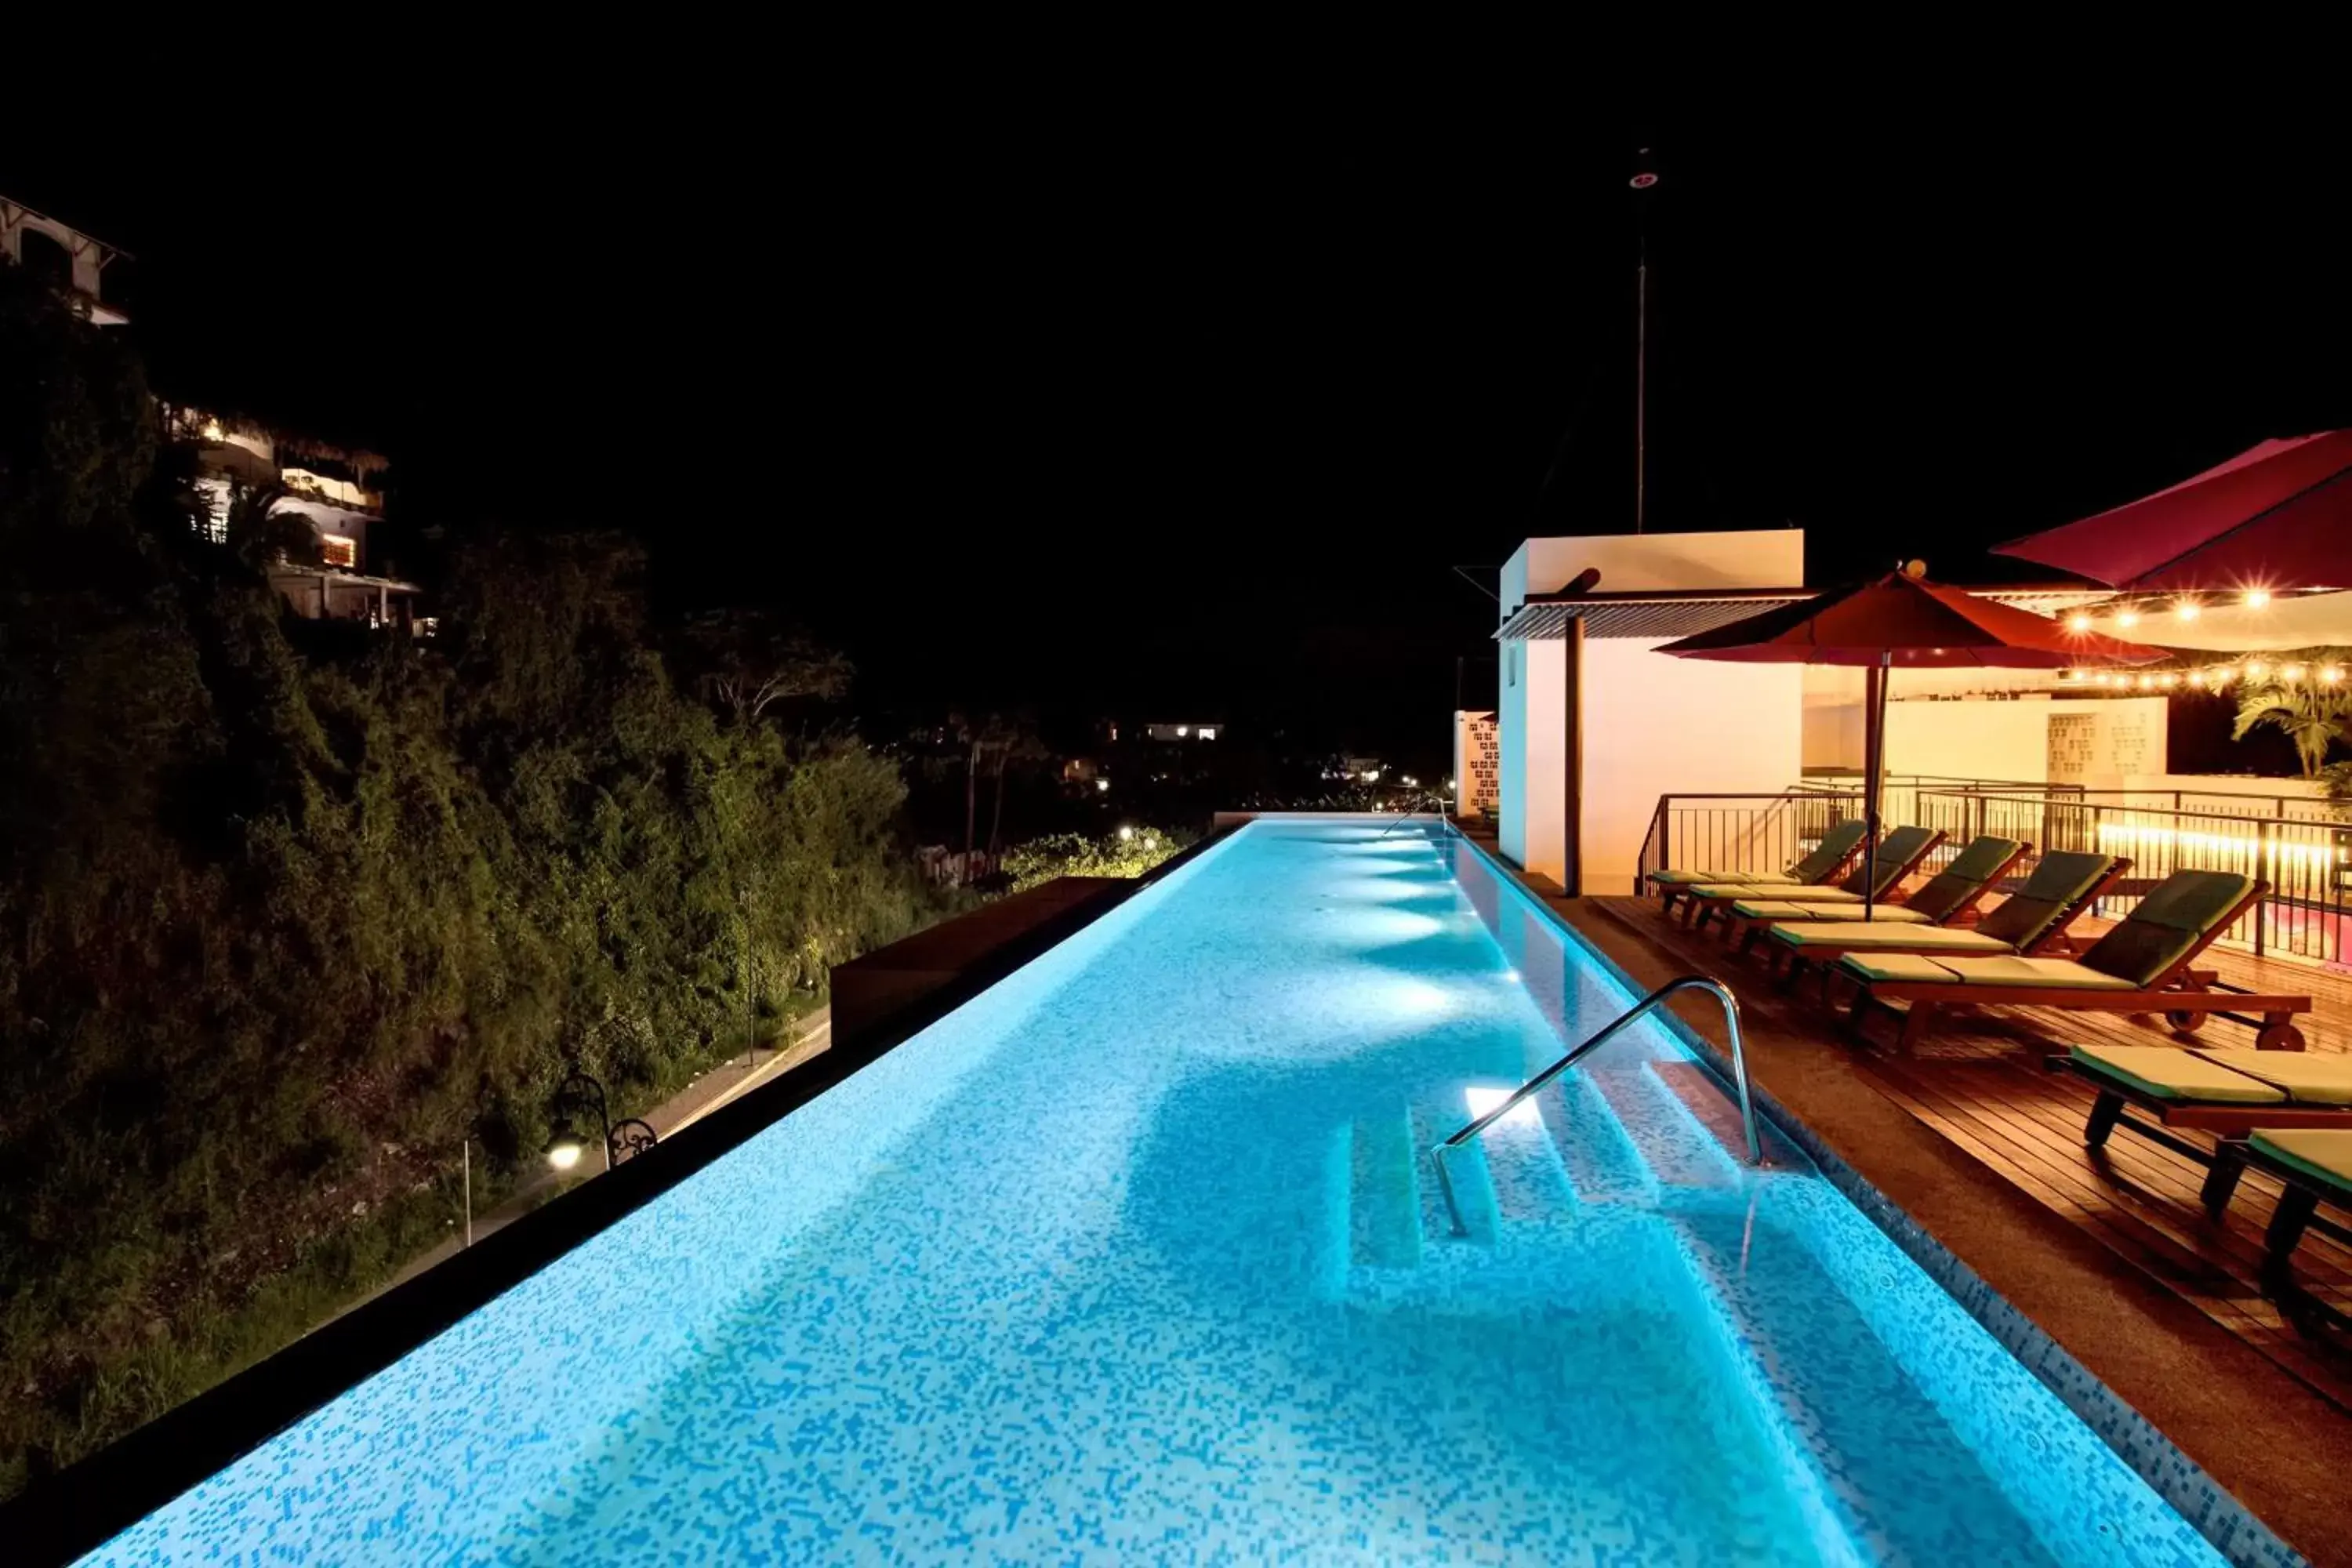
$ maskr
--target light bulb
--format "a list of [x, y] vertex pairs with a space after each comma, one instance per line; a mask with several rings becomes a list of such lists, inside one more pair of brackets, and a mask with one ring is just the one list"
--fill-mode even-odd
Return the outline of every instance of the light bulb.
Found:
[[2137, 610], [2131, 608], [2126, 608], [2118, 613], [2116, 618], [2118, 626], [2125, 627], [2130, 627], [2136, 626], [2140, 618]]
[[2178, 618], [2183, 621], [2194, 620], [2200, 613], [2200, 605], [2193, 600], [2183, 598], [2176, 603], [2174, 613]]
[[2093, 627], [2093, 619], [2087, 612], [2076, 611], [2068, 617], [2066, 624], [2069, 630], [2077, 633], [2088, 633]]
[[2244, 607], [2258, 609], [2266, 606], [2271, 601], [2272, 596], [2268, 589], [2259, 588], [2247, 589], [2243, 596]]

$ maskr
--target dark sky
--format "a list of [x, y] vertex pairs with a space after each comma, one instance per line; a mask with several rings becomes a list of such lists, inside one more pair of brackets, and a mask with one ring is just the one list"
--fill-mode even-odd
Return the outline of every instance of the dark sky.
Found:
[[1792, 90], [1737, 107], [1627, 95], [1596, 110], [1591, 79], [1484, 91], [1455, 78], [1444, 104], [1403, 78], [1346, 92], [1213, 79], [935, 92], [889, 72], [698, 68], [659, 93], [621, 89], [612, 59], [549, 91], [492, 62], [453, 73], [378, 59], [337, 91], [214, 93], [193, 139], [167, 50], [98, 66], [103, 113], [75, 145], [0, 144], [0, 187], [138, 252], [140, 332], [163, 384], [392, 452], [411, 520], [624, 525], [648, 538], [666, 599], [783, 603], [850, 649], [874, 704], [1026, 703], [1306, 728], [1366, 746], [1442, 746], [1458, 655], [1487, 657], [1492, 605], [1450, 568], [1493, 565], [1529, 531], [1620, 531], [1631, 524], [1632, 148], [1654, 143], [1664, 177], [1652, 221], [1651, 526], [1659, 530], [1805, 525], [1817, 583], [1916, 553], [1950, 576], [1983, 573], [1977, 546], [2132, 498], [2264, 437], [2352, 423], [2352, 259], [2339, 207], [2348, 132], [2286, 89], [2230, 108], [2084, 104], [2076, 82], [1845, 100]]

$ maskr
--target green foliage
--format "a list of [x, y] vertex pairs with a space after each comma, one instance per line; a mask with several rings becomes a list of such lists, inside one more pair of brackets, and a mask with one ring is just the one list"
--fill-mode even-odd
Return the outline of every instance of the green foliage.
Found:
[[1115, 832], [1097, 838], [1076, 834], [1050, 835], [1011, 847], [1003, 855], [1002, 868], [1013, 891], [1020, 891], [1062, 876], [1140, 877], [1192, 843], [1196, 836], [1189, 832], [1135, 827], [1127, 838]]
[[2305, 778], [2319, 777], [2332, 743], [2347, 735], [2347, 723], [2352, 723], [2352, 688], [2320, 682], [2310, 671], [2324, 666], [2340, 664], [2347, 655], [2344, 649], [2317, 650], [2304, 666], [2301, 678], [2289, 680], [2279, 665], [2260, 683], [2250, 681], [2241, 694], [2231, 738], [2242, 741], [2254, 727], [2267, 725], [2285, 731], [2295, 745]]
[[137, 367], [98, 332], [0, 269], [0, 1494], [101, 1444], [299, 1334], [450, 1230], [462, 1140], [475, 1138], [478, 1205], [536, 1157], [549, 1090], [574, 1058], [612, 1089], [619, 1115], [645, 1108], [816, 998], [830, 965], [930, 920], [937, 907], [894, 837], [904, 788], [895, 767], [856, 742], [720, 718], [671, 677], [644, 619], [634, 550], [603, 535], [485, 543], [457, 555], [436, 647], [381, 639], [339, 661], [306, 658], [251, 562], [193, 541], [182, 473], [156, 469], [152, 415]]

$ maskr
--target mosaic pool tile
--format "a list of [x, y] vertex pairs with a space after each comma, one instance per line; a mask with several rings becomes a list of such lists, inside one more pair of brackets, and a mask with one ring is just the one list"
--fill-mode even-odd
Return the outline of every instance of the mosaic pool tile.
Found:
[[1470, 1234], [1450, 1234], [1426, 1147], [1628, 1004], [1622, 984], [1463, 849], [1349, 821], [1255, 825], [116, 1539], [90, 1560], [110, 1563], [738, 1563], [764, 1562], [1790, 1563], [1952, 1561], [2185, 1564], [2220, 1562], [2209, 1543], [1854, 1205], [1811, 1168], [1754, 1173], [1730, 1157], [1652, 1068], [1688, 1058], [1675, 1030], [1642, 1025], [1450, 1160]]

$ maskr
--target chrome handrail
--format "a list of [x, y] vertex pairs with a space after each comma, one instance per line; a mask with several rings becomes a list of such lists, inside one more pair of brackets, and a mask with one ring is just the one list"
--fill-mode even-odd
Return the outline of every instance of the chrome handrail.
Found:
[[1668, 982], [1531, 1079], [1495, 1108], [1479, 1116], [1429, 1151], [1455, 1237], [1468, 1235], [1443, 1155], [1477, 1136], [1570, 1068], [1679, 991], [1698, 987], [1714, 994], [1724, 1006], [1749, 1164], [1762, 1165], [1763, 1153], [1745, 1059], [1737, 999], [1726, 984], [1710, 976], [1691, 973]]

